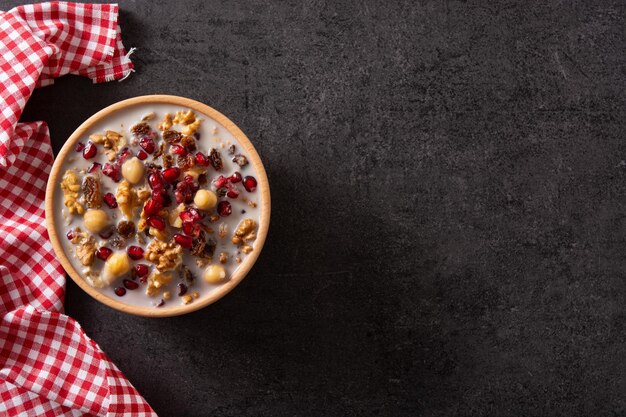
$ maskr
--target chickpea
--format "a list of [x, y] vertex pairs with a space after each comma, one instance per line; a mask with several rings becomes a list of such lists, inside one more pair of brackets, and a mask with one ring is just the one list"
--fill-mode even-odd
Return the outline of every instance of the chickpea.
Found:
[[203, 189], [197, 191], [196, 195], [194, 197], [194, 203], [199, 209], [206, 210], [210, 209], [216, 206], [217, 202], [217, 198], [216, 194], [212, 191]]
[[130, 261], [128, 255], [124, 252], [115, 252], [108, 258], [104, 266], [102, 274], [102, 278], [109, 284], [116, 278], [129, 272], [131, 267]]
[[220, 265], [209, 265], [204, 272], [203, 277], [206, 282], [210, 284], [217, 284], [223, 281], [226, 277], [226, 273], [224, 268]]
[[98, 209], [90, 209], [85, 212], [84, 217], [84, 224], [87, 230], [93, 233], [98, 233], [104, 229], [109, 223], [109, 217], [105, 211]]
[[144, 165], [137, 157], [133, 157], [123, 163], [122, 168], [122, 174], [124, 178], [132, 184], [136, 184], [140, 182], [143, 177], [144, 173]]

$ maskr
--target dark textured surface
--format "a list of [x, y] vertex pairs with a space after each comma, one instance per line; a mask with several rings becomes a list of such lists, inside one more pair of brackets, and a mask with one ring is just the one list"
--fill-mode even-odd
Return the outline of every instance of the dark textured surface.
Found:
[[250, 276], [228, 297], [201, 312], [178, 318], [154, 320], [125, 316], [96, 303], [69, 281], [66, 309], [118, 364], [161, 416], [255, 415], [606, 416], [625, 415], [626, 270], [625, 4], [611, 1], [533, 2], [335, 2], [329, 1], [253, 2], [139, 1], [121, 2], [124, 44], [137, 47], [137, 73], [124, 82], [95, 85], [71, 76], [35, 93], [23, 120], [48, 120], [56, 150], [84, 119], [104, 106], [131, 96], [166, 92], [205, 101], [233, 119], [252, 139], [266, 163], [272, 187], [273, 213], [269, 241]]

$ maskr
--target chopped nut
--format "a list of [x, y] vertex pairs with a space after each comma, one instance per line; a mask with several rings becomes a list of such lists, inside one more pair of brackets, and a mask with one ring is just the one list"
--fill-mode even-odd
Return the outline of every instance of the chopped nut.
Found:
[[166, 113], [162, 122], [158, 125], [158, 129], [162, 131], [166, 131], [172, 127], [173, 123], [171, 115], [168, 113]]
[[119, 184], [116, 194], [116, 197], [120, 211], [130, 220], [134, 219], [133, 218], [135, 209], [138, 207], [139, 203], [136, 191], [134, 189], [128, 181], [124, 180]]
[[75, 253], [82, 265], [87, 266], [92, 265], [95, 259], [96, 244], [96, 240], [92, 236], [87, 233], [81, 231], [78, 227], [75, 231], [75, 236], [71, 241], [76, 245], [76, 249]]
[[169, 291], [165, 291], [163, 294], [163, 299], [165, 300], [169, 300], [171, 297], [171, 292]]
[[188, 294], [181, 297], [183, 302], [185, 305], [190, 304], [193, 300], [193, 296], [192, 296]]
[[82, 191], [84, 195], [86, 204], [88, 208], [100, 208], [102, 203], [102, 199], [100, 189], [100, 182], [98, 178], [91, 175], [87, 175], [83, 181], [82, 187]]
[[182, 247], [172, 241], [167, 243], [156, 239], [153, 239], [145, 250], [144, 258], [153, 263], [154, 263], [159, 271], [166, 271], [175, 269], [182, 263]]
[[209, 216], [209, 221], [210, 223], [214, 223], [218, 221], [220, 218], [220, 216], [219, 215], [214, 213]]
[[240, 264], [241, 262], [241, 257], [239, 256], [238, 255], [235, 259], [236, 263]]
[[245, 254], [248, 254], [253, 251], [253, 247], [247, 244], [243, 244], [241, 247], [241, 251]]
[[247, 159], [244, 155], [239, 154], [232, 158], [233, 163], [234, 162], [241, 167], [243, 167], [247, 165], [248, 164], [248, 160]]
[[191, 293], [192, 297], [196, 299], [199, 298], [199, 292], [197, 291], [195, 291]]
[[257, 223], [252, 219], [248, 218], [241, 221], [238, 226], [231, 240], [234, 245], [239, 245], [253, 241], [256, 237], [256, 233]]
[[77, 201], [78, 197], [78, 192], [81, 187], [77, 173], [73, 170], [67, 170], [63, 176], [61, 183], [61, 188], [64, 195], [64, 205], [67, 207], [70, 214], [83, 214], [85, 210], [83, 206]]
[[202, 120], [200, 119], [196, 119], [195, 121], [189, 124], [182, 129], [182, 133], [190, 136], [194, 134], [199, 128]]
[[227, 263], [229, 257], [228, 253], [224, 252], [221, 252], [219, 258], [219, 262], [223, 264]]
[[211, 262], [211, 259], [199, 258], [196, 259], [196, 264], [199, 268], [203, 268]]
[[218, 232], [218, 236], [221, 238], [225, 237], [227, 233], [227, 224], [224, 222], [222, 222], [219, 226]]
[[151, 112], [143, 116], [141, 120], [144, 121], [148, 121], [154, 119], [156, 115], [155, 112]]
[[167, 230], [159, 230], [153, 227], [149, 227], [149, 235], [155, 237], [159, 240], [163, 242], [165, 242], [169, 240], [169, 234]]
[[180, 213], [185, 210], [185, 204], [181, 203], [174, 209], [170, 210], [168, 217], [169, 222], [170, 226], [177, 228], [181, 228], [182, 226], [182, 221], [180, 218]]
[[157, 271], [153, 271], [149, 276], [147, 281], [146, 294], [150, 296], [153, 296], [159, 293], [162, 288], [170, 284], [173, 278], [173, 276], [169, 273], [164, 273]]
[[[103, 145], [103, 148], [109, 150], [106, 154], [110, 161], [115, 159], [116, 153], [127, 143], [123, 135], [115, 131], [107, 130], [104, 135], [100, 134], [93, 134], [89, 137], [94, 143]], [[112, 160], [110, 154], [113, 155]]]
[[137, 191], [138, 203], [142, 204], [148, 200], [151, 196], [151, 191], [144, 187], [137, 189]]
[[192, 123], [196, 120], [196, 116], [195, 113], [190, 110], [189, 110], [185, 112], [183, 111], [177, 111], [173, 120], [174, 125], [175, 124], [179, 124], [188, 125]]

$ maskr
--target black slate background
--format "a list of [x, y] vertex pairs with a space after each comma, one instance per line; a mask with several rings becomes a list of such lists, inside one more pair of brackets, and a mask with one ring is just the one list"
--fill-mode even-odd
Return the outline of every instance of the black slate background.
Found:
[[[126, 47], [136, 46], [136, 73], [126, 81], [97, 85], [73, 76], [34, 93], [22, 120], [48, 120], [56, 151], [83, 120], [101, 108], [124, 98], [151, 93], [177, 94], [202, 101], [224, 112], [249, 135], [265, 161], [272, 187], [273, 209], [269, 240], [253, 272], [231, 295], [204, 310], [184, 317], [158, 320], [126, 316], [96, 303], [70, 281], [67, 287], [67, 314], [74, 316], [120, 367], [161, 416], [316, 416], [320, 415], [525, 416], [625, 416], [626, 268], [625, 4], [617, 1], [406, 1], [135, 1], [121, 1], [121, 21]], [[2, 10], [18, 3], [0, 0]]]

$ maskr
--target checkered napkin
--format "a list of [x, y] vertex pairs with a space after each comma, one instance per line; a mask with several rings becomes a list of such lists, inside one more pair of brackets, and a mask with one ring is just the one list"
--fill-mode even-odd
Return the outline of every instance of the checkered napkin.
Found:
[[154, 412], [119, 370], [72, 318], [62, 314], [65, 274], [54, 254], [47, 233], [44, 214], [45, 185], [54, 159], [47, 126], [44, 122], [18, 123], [22, 110], [35, 87], [52, 84], [53, 78], [69, 73], [90, 77], [95, 83], [126, 77], [133, 67], [123, 47], [117, 22], [118, 5], [95, 5], [52, 2], [17, 7], [7, 12], [0, 12], [0, 416], [156, 416]]

